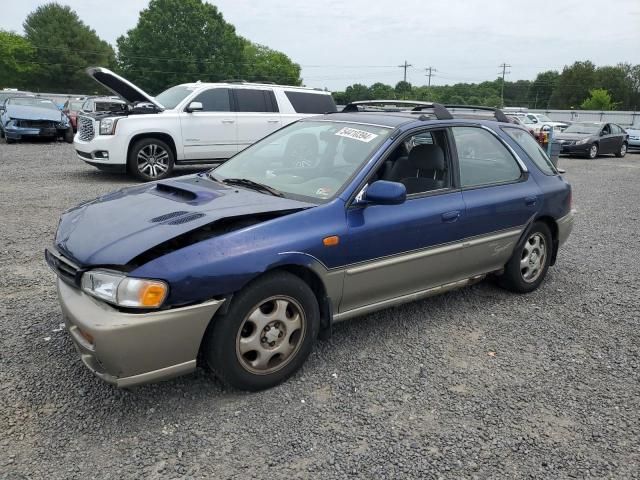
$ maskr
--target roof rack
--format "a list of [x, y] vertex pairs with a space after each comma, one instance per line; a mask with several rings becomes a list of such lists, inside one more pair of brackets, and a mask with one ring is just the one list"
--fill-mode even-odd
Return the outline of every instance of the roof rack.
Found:
[[503, 111], [497, 108], [484, 106], [458, 105], [452, 104], [448, 104], [443, 106], [447, 109], [467, 110], [476, 111], [476, 110], [493, 112], [495, 118], [498, 122], [507, 123], [511, 123]]
[[346, 113], [351, 112], [358, 112], [360, 106], [383, 106], [387, 105], [405, 107], [394, 111], [406, 111], [408, 107], [414, 106], [410, 111], [419, 112], [425, 109], [431, 109], [438, 120], [446, 120], [453, 119], [453, 117], [444, 106], [438, 103], [406, 100], [365, 100], [363, 101], [355, 101], [346, 105], [342, 111]]

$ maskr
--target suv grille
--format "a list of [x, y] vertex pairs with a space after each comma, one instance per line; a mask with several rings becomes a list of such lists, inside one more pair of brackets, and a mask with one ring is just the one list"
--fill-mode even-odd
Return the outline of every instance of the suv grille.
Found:
[[77, 129], [80, 140], [85, 141], [90, 141], [94, 138], [95, 134], [94, 127], [94, 123], [92, 119], [88, 117], [80, 116], [77, 118], [78, 124]]

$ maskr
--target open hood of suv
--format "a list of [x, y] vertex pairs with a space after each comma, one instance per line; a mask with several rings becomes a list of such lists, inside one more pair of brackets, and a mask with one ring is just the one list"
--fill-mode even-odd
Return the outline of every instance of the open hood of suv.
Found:
[[87, 74], [93, 78], [97, 82], [127, 102], [131, 104], [138, 102], [147, 102], [151, 103], [161, 110], [166, 108], [160, 104], [151, 96], [135, 85], [124, 78], [105, 68], [101, 67], [91, 67], [86, 70]]

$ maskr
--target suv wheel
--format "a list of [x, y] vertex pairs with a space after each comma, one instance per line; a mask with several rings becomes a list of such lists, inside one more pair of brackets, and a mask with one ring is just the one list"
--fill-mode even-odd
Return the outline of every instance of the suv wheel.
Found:
[[130, 151], [128, 159], [128, 167], [129, 171], [143, 181], [150, 181], [163, 179], [169, 175], [173, 169], [175, 159], [172, 149], [164, 141], [154, 138], [147, 138], [136, 141]]
[[318, 301], [309, 286], [297, 277], [287, 272], [278, 272], [261, 277], [251, 283], [235, 296], [226, 314], [213, 319], [213, 324], [208, 333], [203, 353], [208, 365], [218, 378], [238, 389], [254, 391], [272, 387], [282, 382], [299, 369], [311, 352], [319, 331], [320, 319]]
[[517, 247], [512, 256], [506, 265], [504, 274], [499, 279], [499, 284], [504, 288], [519, 293], [528, 293], [537, 289], [544, 279], [549, 267], [553, 247], [551, 234], [547, 225], [541, 222], [535, 222], [527, 234], [525, 242]]
[[625, 156], [627, 152], [627, 143], [623, 143], [618, 151], [618, 152], [615, 153], [616, 157], [617, 157], [621, 158]]

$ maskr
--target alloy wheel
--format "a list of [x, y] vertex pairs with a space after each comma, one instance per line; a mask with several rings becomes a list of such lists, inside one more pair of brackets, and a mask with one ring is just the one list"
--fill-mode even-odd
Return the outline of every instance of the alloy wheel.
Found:
[[591, 146], [589, 152], [589, 156], [591, 159], [595, 159], [597, 157], [598, 149], [597, 144], [596, 146], [595, 144]]
[[525, 282], [532, 283], [536, 281], [544, 269], [546, 258], [546, 254], [547, 250], [546, 245], [546, 241], [543, 235], [536, 232], [529, 237], [525, 243], [522, 251], [522, 255], [520, 263], [520, 269], [522, 277]]
[[291, 297], [283, 296], [274, 296], [263, 301], [251, 309], [239, 329], [236, 340], [236, 353], [238, 360], [244, 369], [254, 374], [264, 375], [273, 373], [281, 369], [294, 358], [303, 342], [306, 326], [306, 321], [304, 311], [298, 302]]
[[155, 144], [148, 144], [139, 150], [137, 157], [137, 167], [139, 172], [151, 178], [155, 178], [164, 175], [169, 168], [169, 154], [162, 146]]

